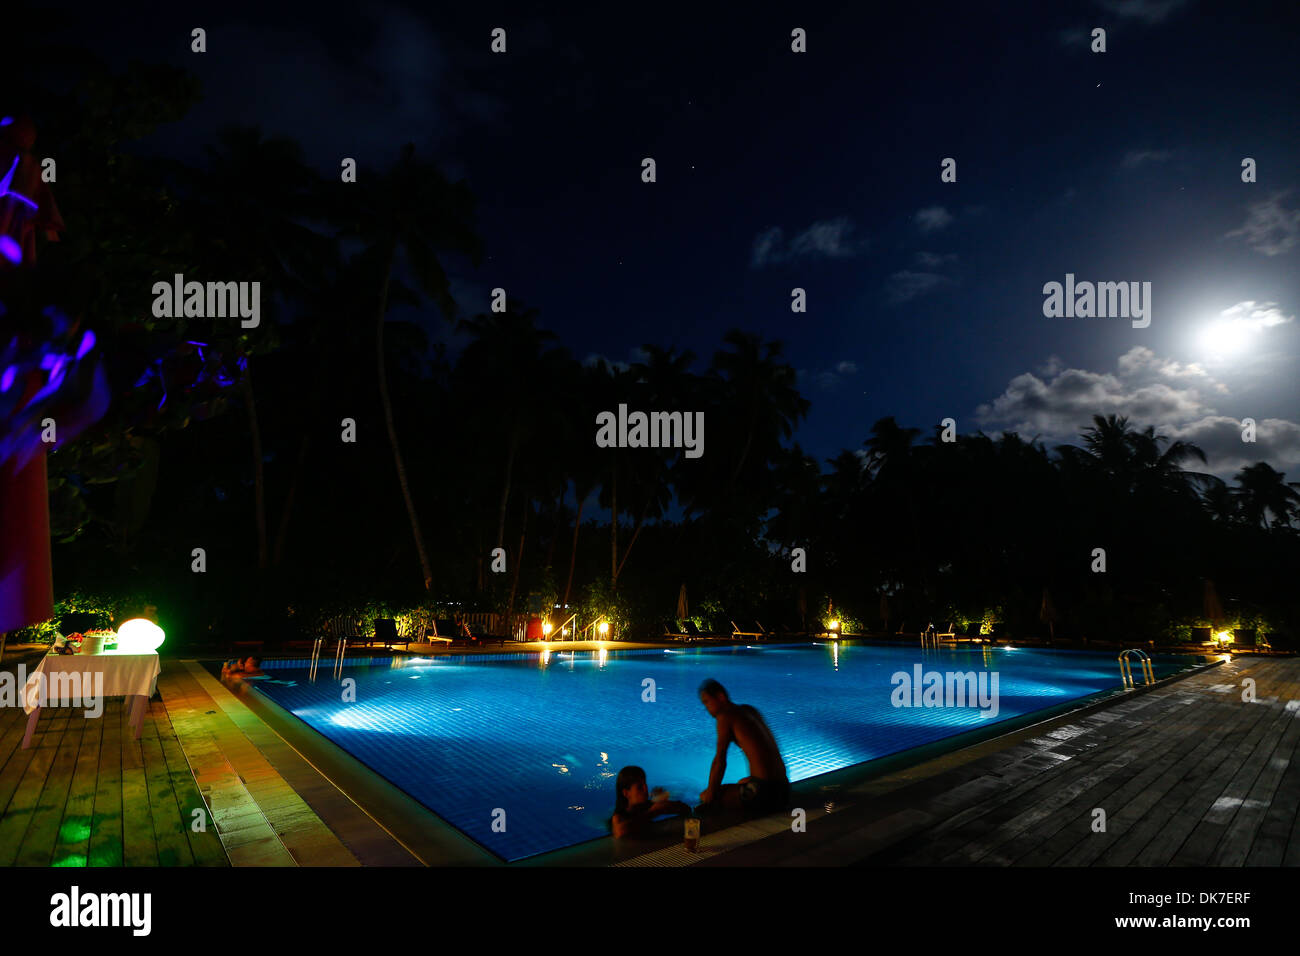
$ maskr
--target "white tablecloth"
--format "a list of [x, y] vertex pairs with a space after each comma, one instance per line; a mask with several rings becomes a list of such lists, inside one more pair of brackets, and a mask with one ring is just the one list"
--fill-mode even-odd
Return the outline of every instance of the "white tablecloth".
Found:
[[[153, 696], [161, 669], [159, 655], [155, 652], [144, 654], [131, 654], [109, 651], [98, 654], [46, 655], [31, 673], [25, 685], [23, 698], [25, 711], [29, 714], [39, 705], [58, 706], [58, 701], [54, 699], [65, 687], [78, 688], [81, 695], [100, 694], [106, 697], [133, 695]], [[79, 682], [61, 684], [59, 675], [79, 675]], [[38, 699], [43, 674], [46, 685], [45, 692], [50, 698], [46, 703]], [[102, 674], [102, 687], [97, 682], [96, 674]]]

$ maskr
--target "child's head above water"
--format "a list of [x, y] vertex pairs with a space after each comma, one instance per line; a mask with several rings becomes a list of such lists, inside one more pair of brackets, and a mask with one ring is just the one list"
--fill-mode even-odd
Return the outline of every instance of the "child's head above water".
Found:
[[618, 774], [616, 780], [616, 802], [615, 813], [624, 813], [631, 807], [647, 801], [649, 797], [645, 771], [637, 766], [626, 766]]

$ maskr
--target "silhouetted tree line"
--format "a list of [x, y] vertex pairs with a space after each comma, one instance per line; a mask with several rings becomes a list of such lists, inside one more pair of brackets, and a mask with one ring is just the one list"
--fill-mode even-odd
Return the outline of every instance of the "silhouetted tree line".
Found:
[[[685, 585], [693, 614], [721, 627], [735, 615], [798, 628], [832, 616], [864, 631], [994, 619], [1015, 635], [1126, 641], [1173, 636], [1203, 618], [1206, 581], [1213, 581], [1232, 623], [1266, 623], [1278, 644], [1295, 620], [1300, 508], [1296, 486], [1262, 462], [1241, 470], [1232, 486], [1188, 468], [1205, 456], [1118, 417], [1096, 418], [1077, 444], [1052, 450], [1013, 434], [929, 438], [881, 417], [858, 446], [820, 463], [791, 441], [809, 407], [779, 344], [733, 329], [708, 359], [650, 343], [630, 367], [580, 363], [519, 299], [507, 311], [467, 315], [453, 298], [444, 262], [477, 264], [483, 253], [469, 189], [405, 146], [389, 169], [346, 185], [320, 178], [293, 143], [246, 128], [223, 129], [195, 169], [135, 152], [131, 144], [184, 113], [199, 95], [196, 81], [166, 67], [138, 66], [116, 75], [88, 56], [64, 54], [62, 86], [18, 88], [62, 172], [55, 188], [68, 225], [65, 241], [43, 250], [39, 267], [10, 287], [9, 325], [39, 335], [39, 304], [56, 303], [90, 324], [108, 356], [115, 403], [100, 424], [49, 458], [57, 588], [148, 593], [182, 638], [303, 635], [332, 610], [428, 603], [517, 612], [566, 604], [613, 616], [623, 637], [656, 637]], [[150, 313], [152, 283], [181, 272], [187, 279], [262, 282], [262, 324], [253, 330], [228, 319], [157, 319]], [[679, 449], [595, 447], [596, 414], [628, 408], [705, 413], [704, 457], [688, 460]], [[389, 316], [395, 304], [416, 305], [466, 334], [469, 343], [454, 360], [418, 326]], [[807, 571], [792, 571], [792, 548], [805, 549]], [[203, 548], [207, 570], [193, 571], [193, 549]], [[505, 551], [505, 571], [493, 570], [493, 550]]]

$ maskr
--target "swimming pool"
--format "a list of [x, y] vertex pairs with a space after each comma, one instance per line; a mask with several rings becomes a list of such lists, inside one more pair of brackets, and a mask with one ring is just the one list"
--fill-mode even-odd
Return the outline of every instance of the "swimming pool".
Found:
[[[614, 800], [614, 776], [626, 764], [643, 766], [652, 786], [666, 786], [675, 797], [694, 804], [707, 783], [716, 728], [695, 694], [701, 681], [712, 676], [724, 684], [735, 702], [755, 705], [772, 728], [793, 782], [841, 769], [1120, 687], [1115, 654], [960, 646], [926, 650], [895, 646], [805, 644], [776, 646], [531, 654], [470, 655], [362, 660], [345, 667], [342, 678], [355, 680], [355, 700], [347, 701], [327, 662], [313, 683], [304, 662], [268, 661], [263, 665], [277, 682], [257, 681], [258, 690], [504, 860], [513, 861], [605, 835]], [[905, 686], [898, 674], [934, 688], [929, 674], [970, 674], [998, 695], [994, 698], [927, 707], [922, 693]], [[1194, 664], [1195, 658], [1169, 656], [1152, 659], [1157, 678]], [[724, 780], [733, 782], [748, 774], [744, 755], [732, 747]]]

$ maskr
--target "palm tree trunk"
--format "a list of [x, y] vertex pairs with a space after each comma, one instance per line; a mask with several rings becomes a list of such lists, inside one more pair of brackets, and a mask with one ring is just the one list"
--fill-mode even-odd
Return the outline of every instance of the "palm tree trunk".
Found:
[[521, 532], [518, 551], [515, 559], [506, 613], [506, 630], [508, 636], [513, 636], [511, 629], [513, 618], [513, 611], [523, 554], [529, 509], [526, 506], [521, 527]]
[[398, 478], [410, 522], [423, 575], [423, 581], [426, 591], [432, 589], [433, 573], [424, 543], [399, 446], [398, 439], [394, 423], [387, 381], [384, 347], [384, 329], [391, 273], [395, 255], [395, 244], [390, 241], [386, 260], [377, 323], [377, 366], [382, 405]]
[[746, 440], [728, 482], [728, 490], [733, 485], [739, 476], [751, 448], [757, 424], [758, 412], [758, 407], [755, 401], [751, 415]]
[[654, 500], [656, 489], [652, 489], [635, 527], [632, 537], [629, 541], [625, 552], [615, 571], [613, 586], [617, 587], [617, 579], [623, 569], [634, 545], [645, 523], [650, 508]]
[[258, 568], [263, 570], [269, 567], [269, 557], [266, 520], [263, 451], [253, 389], [251, 379], [251, 359], [246, 361], [242, 385], [251, 439], [254, 464], [255, 518], [258, 541]]
[[618, 531], [617, 486], [617, 464], [616, 459], [612, 471], [611, 482], [611, 582], [615, 584], [617, 579], [618, 551], [617, 537]]
[[505, 526], [508, 502], [512, 480], [512, 473], [518, 442], [518, 435], [517, 430], [513, 430], [508, 444], [502, 492], [499, 508], [498, 530], [496, 547], [503, 547]]
[[273, 555], [273, 566], [279, 567], [282, 562], [285, 543], [291, 515], [302, 473], [310, 440], [310, 435], [306, 435], [302, 438], [291, 482], [278, 526]]
[[579, 494], [579, 503], [575, 520], [571, 548], [569, 570], [562, 602], [562, 607], [567, 609], [569, 600], [576, 562], [576, 550], [579, 538], [581, 518], [585, 503], [585, 496], [582, 496], [575, 482], [575, 493]]
[[547, 549], [544, 567], [548, 569], [552, 568], [557, 544], [563, 521], [563, 498], [567, 489], [567, 482], [561, 489], [555, 507], [555, 517], [553, 529]]

